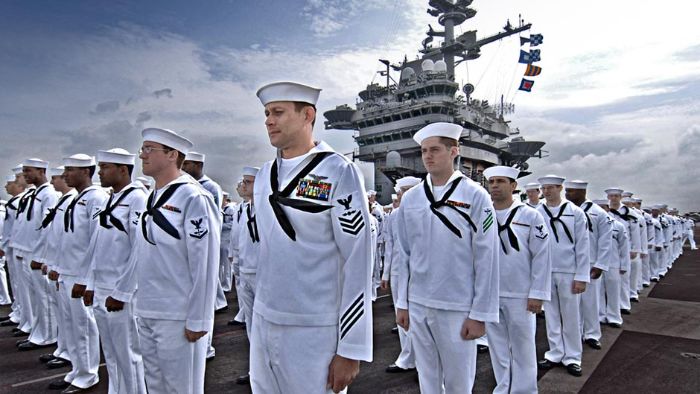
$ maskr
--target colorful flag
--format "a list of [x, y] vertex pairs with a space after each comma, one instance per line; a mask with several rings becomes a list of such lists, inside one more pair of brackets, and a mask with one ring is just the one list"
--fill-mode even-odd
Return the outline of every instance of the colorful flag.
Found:
[[540, 74], [542, 70], [542, 68], [538, 66], [535, 66], [531, 64], [528, 64], [525, 71], [525, 76], [536, 76]]
[[537, 46], [543, 43], [543, 35], [541, 34], [534, 34], [529, 37], [520, 37], [520, 44], [521, 46], [529, 42], [530, 46]]
[[540, 57], [540, 50], [532, 50], [528, 52], [521, 50], [520, 53], [519, 63], [523, 63], [528, 64], [541, 60]]
[[522, 90], [530, 93], [533, 86], [535, 81], [531, 80], [526, 80], [528, 79], [523, 78], [521, 82], [520, 87], [517, 89]]
[[540, 50], [538, 49], [533, 49], [535, 50], [530, 50], [530, 63], [539, 61], [541, 60], [540, 55]]

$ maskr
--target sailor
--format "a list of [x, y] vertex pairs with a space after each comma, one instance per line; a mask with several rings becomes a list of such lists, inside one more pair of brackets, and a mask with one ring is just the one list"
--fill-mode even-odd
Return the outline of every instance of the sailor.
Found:
[[651, 273], [650, 268], [651, 253], [653, 252], [655, 245], [655, 231], [650, 208], [646, 207], [642, 209], [642, 198], [634, 198], [634, 206], [643, 218], [645, 224], [644, 228], [645, 232], [641, 235], [646, 241], [647, 246], [646, 253], [642, 255], [642, 265], [640, 274], [641, 276], [641, 286], [645, 288], [650, 286]]
[[[612, 238], [610, 259], [608, 261], [608, 270], [603, 272], [602, 279], [599, 286], [599, 298], [600, 300], [599, 311], [600, 322], [615, 328], [621, 328], [623, 322], [620, 305], [621, 295], [621, 275], [629, 271], [630, 261], [630, 242], [627, 231], [627, 227], [620, 221], [614, 219], [610, 216], [612, 220]], [[607, 199], [594, 200], [595, 204], [602, 208], [605, 212], [609, 212], [609, 203]]]
[[[236, 264], [234, 270], [238, 282], [237, 293], [239, 305], [244, 314], [247, 335], [250, 341], [252, 332], [253, 312], [253, 306], [255, 298], [256, 274], [258, 261], [257, 257], [260, 252], [260, 237], [257, 224], [255, 206], [253, 199], [253, 194], [256, 176], [259, 171], [258, 167], [245, 166], [242, 171], [243, 179], [240, 195], [245, 200], [241, 205], [242, 216], [240, 222], [242, 224], [236, 234], [238, 238], [237, 246], [238, 250], [237, 258], [234, 260]], [[237, 384], [249, 384], [250, 380], [249, 373], [238, 377], [236, 381]]]
[[[107, 298], [106, 309], [112, 312], [124, 303], [134, 302], [147, 385], [149, 393], [203, 393], [207, 345], [206, 333], [211, 332], [214, 322], [214, 306], [218, 278], [221, 219], [220, 209], [209, 192], [205, 190], [190, 176], [179, 171], [192, 142], [168, 129], [148, 128], [142, 131], [143, 145], [140, 151], [144, 174], [154, 178], [155, 185], [147, 200], [146, 207], [138, 222], [139, 230], [136, 245], [137, 251], [131, 255], [127, 273], [117, 282], [112, 296]], [[133, 297], [137, 287], [138, 295]]]
[[428, 173], [424, 181], [404, 194], [396, 223], [398, 227], [400, 248], [399, 277], [394, 286], [398, 286], [397, 309], [397, 323], [409, 332], [415, 354], [421, 393], [467, 393], [472, 391], [476, 368], [476, 339], [485, 334], [485, 322], [498, 322], [498, 247], [498, 228], [492, 203], [486, 190], [452, 167], [459, 152], [459, 138], [464, 128], [456, 124], [439, 122], [425, 126], [412, 137], [421, 147], [423, 163]]
[[[240, 238], [239, 233], [247, 228], [244, 218], [244, 207], [243, 203], [249, 201], [252, 196], [252, 187], [244, 190], [245, 184], [249, 181], [245, 181], [241, 176], [236, 186], [236, 193], [244, 200], [235, 207], [234, 220], [232, 224], [230, 243], [228, 247], [228, 258], [231, 263], [233, 276], [235, 280], [233, 284], [236, 290], [238, 300], [238, 296], [242, 291], [240, 288], [240, 279], [239, 272], [235, 271], [238, 269], [239, 243]], [[246, 326], [245, 314], [239, 303], [239, 309], [237, 314], [227, 324], [233, 326]]]
[[625, 190], [622, 194], [622, 202], [629, 210], [631, 215], [633, 215], [636, 219], [636, 224], [638, 228], [640, 245], [638, 250], [639, 254], [636, 259], [636, 263], [632, 263], [630, 273], [630, 282], [629, 297], [631, 302], [639, 302], [638, 298], [638, 294], [642, 287], [642, 273], [643, 259], [646, 254], [648, 254], [648, 247], [646, 223], [642, 212], [636, 208], [636, 200], [632, 197], [633, 193]]
[[599, 303], [600, 283], [599, 279], [603, 273], [608, 270], [608, 264], [611, 258], [611, 252], [613, 221], [602, 208], [586, 197], [587, 182], [579, 180], [573, 180], [564, 182], [566, 200], [570, 201], [583, 210], [586, 216], [589, 235], [590, 281], [585, 292], [581, 293], [581, 306], [582, 340], [590, 347], [594, 349], [601, 349], [600, 340], [602, 336], [599, 318]]
[[537, 365], [542, 369], [549, 369], [558, 364], [563, 364], [570, 375], [582, 376], [581, 362], [582, 348], [580, 326], [580, 294], [586, 290], [586, 286], [590, 281], [589, 232], [586, 213], [570, 201], [561, 198], [562, 185], [565, 179], [556, 175], [548, 175], [539, 179], [546, 202], [537, 207], [544, 218], [552, 238], [550, 242], [552, 266], [552, 289], [551, 300], [544, 305], [549, 350], [545, 354], [543, 359]]
[[543, 217], [539, 212], [519, 201], [512, 199], [517, 185], [517, 179], [520, 171], [512, 167], [494, 166], [484, 170], [484, 176], [488, 179], [489, 192], [493, 201], [497, 220], [500, 245], [499, 258], [500, 275], [499, 286], [499, 322], [487, 323], [488, 341], [492, 364], [497, 385], [493, 393], [537, 393], [537, 361], [535, 337], [536, 329], [535, 313], [541, 310], [543, 302], [551, 298], [551, 281], [550, 238]]
[[373, 244], [375, 247], [373, 254], [373, 259], [374, 263], [373, 268], [372, 302], [376, 300], [377, 290], [381, 285], [381, 275], [380, 273], [383, 266], [383, 262], [385, 255], [384, 224], [385, 213], [383, 208], [376, 200], [377, 191], [373, 190], [368, 190], [367, 195], [370, 213], [376, 220], [370, 220], [370, 226], [373, 239]]
[[664, 243], [663, 244], [663, 257], [659, 274], [659, 277], [662, 278], [666, 275], [673, 262], [671, 250], [672, 250], [673, 230], [671, 218], [668, 212], [668, 207], [665, 203], [659, 205], [660, 213], [660, 222], [662, 227]]
[[[12, 305], [12, 300], [10, 296], [7, 281], [6, 260], [4, 256], [0, 256], [0, 305]], [[5, 204], [8, 202], [4, 200], [0, 200], [0, 245], [2, 242], [2, 234], [6, 215], [6, 211]], [[7, 316], [0, 317], [0, 321], [7, 321], [10, 319], [9, 315]], [[14, 176], [12, 180], [14, 183]]]
[[68, 348], [68, 334], [64, 328], [68, 325], [65, 320], [64, 306], [60, 300], [60, 292], [57, 285], [58, 276], [56, 272], [58, 259], [60, 260], [61, 239], [64, 233], [64, 213], [72, 200], [77, 194], [74, 188], [67, 186], [63, 176], [64, 166], [60, 166], [51, 169], [51, 183], [55, 190], [61, 194], [55, 206], [51, 208], [42, 220], [41, 227], [48, 231], [47, 238], [43, 250], [37, 254], [38, 260], [42, 265], [42, 273], [46, 273], [50, 288], [49, 295], [50, 308], [54, 313], [58, 330], [57, 337], [57, 347], [53, 353], [42, 354], [39, 358], [50, 369], [55, 369], [70, 366], [70, 354]]
[[99, 337], [93, 310], [84, 305], [82, 299], [86, 287], [90, 262], [87, 255], [91, 239], [99, 223], [95, 218], [109, 196], [101, 187], [93, 185], [91, 180], [96, 169], [94, 158], [85, 154], [76, 154], [63, 159], [65, 181], [69, 187], [74, 187], [78, 193], [67, 206], [63, 216], [64, 233], [61, 239], [61, 255], [56, 260], [55, 271], [58, 275], [58, 284], [60, 291], [59, 308], [64, 315], [62, 319], [65, 326], [59, 327], [67, 333], [67, 346], [72, 364], [72, 371], [64, 378], [53, 382], [48, 386], [53, 389], [65, 388], [64, 392], [72, 393], [84, 391], [99, 383], [98, 369], [99, 365]]
[[655, 282], [659, 282], [659, 275], [662, 271], [662, 267], [664, 242], [664, 236], [660, 213], [660, 207], [658, 204], [651, 206], [651, 213], [654, 232], [654, 247], [650, 252], [650, 281]]
[[115, 283], [125, 274], [130, 256], [138, 251], [134, 247], [135, 241], [139, 234], [138, 219], [145, 209], [147, 191], [140, 181], [131, 181], [136, 156], [123, 149], [98, 150], [97, 159], [101, 186], [113, 189], [110, 197], [100, 209], [97, 218], [99, 222], [94, 235], [88, 255], [90, 266], [86, 290], [83, 297], [85, 306], [92, 306], [99, 331], [104, 356], [109, 378], [109, 393], [145, 393], [144, 367], [139, 345], [136, 319], [130, 303], [111, 312], [107, 311], [106, 300], [111, 296], [119, 300], [121, 295], [115, 291]]
[[231, 232], [233, 224], [235, 212], [235, 204], [232, 203], [227, 192], [223, 192], [223, 198], [221, 210], [222, 212], [222, 225], [220, 251], [221, 251], [220, 256], [219, 279], [223, 292], [230, 292], [232, 288], [232, 267], [231, 262], [228, 258], [228, 250], [231, 239]]
[[6, 181], [5, 190], [11, 197], [5, 205], [6, 214], [3, 227], [2, 237], [0, 240], [0, 257], [4, 257], [6, 267], [10, 277], [10, 286], [14, 300], [7, 320], [0, 322], [0, 326], [20, 326], [23, 321], [22, 316], [22, 312], [23, 304], [21, 280], [22, 271], [15, 264], [12, 250], [10, 246], [10, 240], [20, 201], [25, 192], [26, 186], [20, 166], [18, 176], [13, 168], [13, 174], [6, 177]]
[[641, 235], [637, 217], [625, 206], [621, 204], [623, 191], [621, 188], [613, 187], [605, 190], [608, 199], [611, 216], [616, 220], [620, 221], [625, 225], [630, 241], [630, 269], [621, 275], [621, 294], [620, 305], [622, 314], [631, 314], [630, 289], [631, 272], [636, 264], [640, 264], [639, 255], [641, 251]]
[[29, 275], [25, 283], [28, 287], [29, 293], [29, 299], [32, 311], [31, 334], [26, 341], [18, 345], [18, 350], [31, 350], [51, 345], [57, 342], [57, 332], [55, 320], [55, 310], [51, 310], [49, 299], [50, 286], [45, 276], [42, 272], [38, 254], [42, 251], [46, 241], [48, 232], [41, 225], [44, 216], [56, 203], [58, 198], [54, 189], [47, 179], [48, 162], [37, 158], [23, 161], [23, 172], [25, 181], [35, 187], [24, 203], [19, 209], [17, 219], [15, 223], [16, 228], [11, 243], [17, 261], [23, 261]]
[[[399, 265], [398, 260], [400, 256], [398, 237], [398, 224], [396, 221], [400, 207], [401, 199], [404, 193], [420, 183], [421, 179], [411, 176], [407, 176], [401, 178], [396, 181], [397, 197], [394, 203], [394, 208], [390, 214], [384, 218], [385, 245], [386, 249], [384, 268], [382, 275], [381, 287], [384, 289], [390, 289], [395, 311], [396, 313], [396, 303], [398, 300], [398, 283]], [[397, 326], [400, 345], [401, 350], [396, 360], [386, 368], [386, 372], [391, 373], [397, 373], [415, 370], [415, 357], [411, 343], [411, 339], [406, 330], [401, 327]]]
[[524, 188], [526, 193], [527, 199], [526, 204], [532, 208], [536, 208], [540, 203], [540, 191], [541, 185], [536, 182], [525, 184]]
[[250, 377], [253, 393], [307, 392], [342, 391], [358, 374], [360, 361], [372, 361], [371, 263], [372, 249], [367, 202], [361, 173], [355, 165], [324, 142], [314, 142], [312, 132], [316, 115], [316, 103], [321, 90], [291, 82], [279, 82], [265, 85], [256, 93], [265, 108], [265, 123], [271, 143], [278, 150], [277, 158], [265, 164], [258, 173], [254, 194], [256, 218], [260, 236], [260, 249], [251, 343]]
[[689, 217], [691, 216], [686, 216], [685, 221], [685, 226], [686, 236], [690, 246], [691, 250], [697, 250], [696, 242], [695, 242], [694, 238], [694, 234], [695, 222]]

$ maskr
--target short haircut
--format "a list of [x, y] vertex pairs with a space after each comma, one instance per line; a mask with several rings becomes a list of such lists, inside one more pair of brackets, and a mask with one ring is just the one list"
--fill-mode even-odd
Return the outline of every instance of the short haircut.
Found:
[[459, 142], [456, 140], [451, 138], [445, 137], [439, 137], [440, 142], [448, 148], [457, 147], [459, 146]]
[[[178, 169], [181, 169], [184, 162], [186, 158], [185, 154], [179, 151], [177, 151], [178, 156], [176, 160], [176, 164]], [[175, 150], [175, 149], [166, 145], [162, 144], [161, 144], [166, 151], [167, 152], [169, 152]]]
[[306, 106], [311, 107], [314, 111], [314, 118], [312, 121], [312, 129], [315, 125], [316, 116], [317, 110], [315, 106], [315, 105], [308, 103], [304, 102], [294, 101], [295, 112], [302, 112]]
[[96, 171], [96, 166], [94, 165], [92, 166], [87, 167], [89, 171], [89, 175], [91, 179], [94, 175]]
[[131, 177], [133, 172], [134, 166], [135, 165], [123, 165], [126, 166], [129, 176]]

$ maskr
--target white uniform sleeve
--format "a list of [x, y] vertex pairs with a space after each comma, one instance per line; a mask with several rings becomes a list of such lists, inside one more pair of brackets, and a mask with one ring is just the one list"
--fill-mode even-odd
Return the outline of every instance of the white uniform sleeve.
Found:
[[393, 240], [392, 227], [395, 225], [391, 222], [395, 219], [396, 214], [390, 214], [384, 218], [383, 229], [383, 236], [385, 244], [385, 249], [383, 269], [381, 280], [386, 281], [390, 281], [390, 273], [392, 261], [393, 244]]
[[77, 272], [77, 276], [76, 283], [86, 285], [90, 279], [91, 273], [91, 262], [94, 252], [96, 240], [97, 227], [99, 226], [99, 218], [94, 215], [103, 208], [108, 198], [106, 193], [96, 191], [90, 193], [90, 197], [86, 204], [86, 210], [90, 217], [88, 223], [88, 228], [90, 239], [87, 252], [85, 255], [83, 263], [79, 267], [80, 272]]
[[399, 209], [393, 225], [396, 226], [397, 239], [393, 241], [398, 243], [398, 256], [395, 256], [392, 264], [397, 264], [397, 268], [398, 278], [397, 283], [392, 283], [391, 286], [396, 286], [397, 292], [397, 300], [394, 300], [396, 307], [402, 309], [408, 309], [408, 285], [410, 277], [410, 243], [405, 228], [405, 220], [404, 215], [405, 209]]
[[529, 251], [531, 258], [531, 283], [528, 298], [548, 301], [551, 297], [551, 275], [552, 267], [550, 249], [549, 243], [550, 239], [544, 219], [539, 212], [533, 210], [533, 219], [530, 225], [530, 230], [528, 243]]
[[43, 219], [58, 202], [58, 196], [52, 191], [48, 193], [44, 193], [44, 197], [41, 202], [41, 217], [36, 221], [39, 233], [39, 237], [35, 246], [32, 260], [40, 262], [45, 253], [48, 242], [48, 238], [51, 231], [50, 225], [43, 229], [41, 226]]
[[604, 271], [608, 271], [608, 263], [612, 256], [613, 251], [612, 249], [613, 223], [613, 219], [601, 212], [596, 218], [598, 232], [596, 261], [593, 263], [593, 267]]
[[619, 240], [620, 244], [620, 270], [623, 271], [629, 272], [631, 267], [630, 250], [630, 240], [627, 231], [621, 231]]
[[498, 238], [498, 228], [493, 206], [488, 193], [484, 190], [480, 189], [475, 195], [472, 207], [473, 219], [478, 230], [473, 233], [471, 239], [474, 264], [474, 294], [469, 314], [470, 319], [483, 322], [498, 322], [499, 308], [499, 253], [500, 244]]
[[[331, 211], [331, 219], [334, 238], [342, 259], [340, 291], [341, 296], [337, 354], [350, 359], [370, 362], [372, 358], [372, 343], [373, 335], [371, 302], [372, 290], [372, 256], [374, 245], [372, 244], [368, 206], [365, 199], [363, 182], [360, 176], [360, 172], [354, 164], [348, 163], [343, 170], [333, 193], [334, 202], [341, 198], [349, 202], [349, 206], [342, 204], [335, 204]], [[354, 220], [353, 228], [344, 227], [338, 219], [345, 217], [356, 217], [358, 211], [361, 216]], [[361, 229], [358, 220], [362, 220], [364, 224]]]
[[[639, 253], [642, 251], [641, 246], [641, 237], [639, 224], [633, 220], [630, 223], [630, 235], [629, 233], [630, 241], [630, 248], [631, 252]], [[628, 212], [631, 217], [635, 215], [629, 210]]]
[[576, 263], [574, 279], [576, 281], [588, 283], [590, 280], [590, 260], [589, 251], [590, 247], [589, 240], [589, 232], [585, 213], [579, 209], [573, 209], [574, 215], [574, 225], [575, 259]]

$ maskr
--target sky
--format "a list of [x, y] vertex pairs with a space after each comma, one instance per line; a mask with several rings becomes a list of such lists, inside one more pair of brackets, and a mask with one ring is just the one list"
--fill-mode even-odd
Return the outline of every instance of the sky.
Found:
[[[140, 131], [146, 127], [164, 127], [180, 132], [195, 142], [196, 150], [207, 155], [205, 171], [230, 192], [244, 165], [260, 165], [274, 156], [265, 132], [263, 108], [254, 94], [264, 83], [292, 79], [322, 88], [315, 134], [343, 154], [356, 148], [350, 131], [323, 130], [322, 113], [340, 104], [355, 104], [358, 92], [379, 75], [381, 57], [396, 62], [415, 58], [428, 26], [441, 27], [426, 11], [428, 0], [319, 0], [97, 1], [6, 0], [0, 3], [0, 171], [7, 172], [26, 157], [40, 157], [57, 166], [63, 156], [119, 147], [135, 152], [141, 146]], [[477, 85], [473, 97], [497, 101], [501, 95], [516, 106], [510, 122], [526, 140], [546, 141], [547, 158], [529, 160], [532, 173], [523, 183], [549, 173], [590, 181], [589, 197], [601, 198], [606, 187], [619, 186], [645, 199], [645, 203], [665, 202], [683, 211], [700, 210], [698, 181], [700, 173], [700, 36], [694, 31], [700, 3], [677, 0], [659, 2], [622, 0], [612, 1], [476, 0], [472, 5], [478, 14], [456, 29], [457, 33], [476, 29], [478, 38], [499, 32], [508, 20], [517, 25], [519, 15], [532, 25], [531, 33], [544, 34], [539, 65], [543, 70], [530, 93], [516, 90], [525, 67], [517, 62], [520, 45], [517, 36], [482, 48], [482, 57], [457, 68], [456, 82]]]

